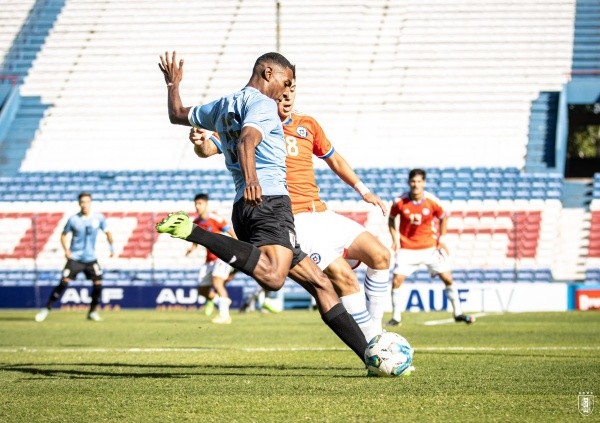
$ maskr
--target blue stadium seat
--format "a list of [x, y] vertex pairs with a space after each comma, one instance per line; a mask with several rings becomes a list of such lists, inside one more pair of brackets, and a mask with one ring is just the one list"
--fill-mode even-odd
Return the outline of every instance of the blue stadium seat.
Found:
[[499, 273], [500, 278], [500, 282], [515, 282], [517, 278], [516, 270], [514, 269], [501, 269]]
[[535, 272], [532, 270], [528, 270], [524, 269], [526, 270], [519, 270], [517, 275], [519, 283], [520, 282], [531, 282], [535, 281]]

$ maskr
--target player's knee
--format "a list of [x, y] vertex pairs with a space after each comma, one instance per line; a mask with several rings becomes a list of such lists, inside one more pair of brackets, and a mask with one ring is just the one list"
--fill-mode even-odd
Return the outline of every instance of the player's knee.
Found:
[[379, 270], [389, 269], [391, 261], [391, 254], [389, 250], [382, 245], [376, 252], [373, 256], [373, 266], [370, 266], [371, 268]]
[[325, 272], [335, 287], [337, 292], [342, 292], [344, 293], [355, 290], [355, 288], [359, 287], [358, 280], [354, 271], [350, 268], [346, 266], [346, 268], [338, 267], [332, 269], [328, 268]]
[[270, 291], [277, 291], [281, 289], [284, 285], [287, 274], [281, 274], [277, 272], [273, 272], [264, 276], [260, 279], [261, 285], [265, 290]]

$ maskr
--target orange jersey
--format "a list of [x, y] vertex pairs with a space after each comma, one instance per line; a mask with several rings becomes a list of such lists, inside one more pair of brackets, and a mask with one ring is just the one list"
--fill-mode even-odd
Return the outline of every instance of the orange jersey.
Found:
[[400, 215], [400, 225], [399, 227], [401, 248], [412, 249], [423, 249], [437, 246], [437, 237], [434, 218], [441, 219], [445, 217], [445, 212], [439, 199], [431, 193], [425, 191], [424, 196], [418, 204], [411, 199], [409, 193], [405, 193], [394, 199], [390, 212], [390, 217], [393, 218]]
[[[223, 218], [217, 214], [210, 211], [206, 219], [203, 219], [199, 216], [194, 219], [193, 223], [202, 228], [210, 232], [217, 233], [226, 233], [229, 231], [230, 227], [229, 223]], [[206, 262], [211, 262], [217, 259], [217, 256], [211, 251], [207, 248]]]
[[325, 159], [333, 154], [334, 149], [321, 127], [313, 117], [292, 111], [291, 117], [283, 123], [287, 154], [286, 162], [287, 172], [286, 178], [292, 205], [292, 210], [294, 214], [305, 211], [322, 211], [326, 209], [325, 203], [319, 198], [319, 189], [316, 183], [313, 162], [313, 154], [321, 159]]

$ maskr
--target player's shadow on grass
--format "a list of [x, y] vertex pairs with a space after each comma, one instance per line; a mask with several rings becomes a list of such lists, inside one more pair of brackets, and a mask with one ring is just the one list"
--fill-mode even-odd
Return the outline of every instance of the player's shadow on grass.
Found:
[[23, 321], [34, 322], [33, 317], [27, 316], [1, 316], [0, 314], [0, 321]]
[[[0, 371], [11, 371], [39, 377], [61, 379], [86, 379], [109, 378], [152, 378], [156, 379], [173, 378], [187, 378], [211, 376], [279, 377], [318, 376], [323, 376], [323, 372], [344, 372], [355, 371], [360, 368], [338, 367], [327, 368], [308, 366], [287, 366], [207, 364], [193, 365], [180, 365], [112, 363], [44, 364], [25, 363], [16, 365], [6, 364], [0, 365]], [[120, 368], [158, 369], [154, 372], [146, 371], [136, 372], [130, 371], [124, 372], [117, 370]], [[346, 378], [363, 377], [365, 375], [339, 374], [334, 374], [329, 376]], [[104, 367], [108, 370], [87, 370], [79, 367]], [[182, 371], [174, 373], [173, 369], [190, 370], [189, 372]], [[68, 365], [69, 369], [60, 369]], [[171, 371], [162, 371], [166, 369]]]

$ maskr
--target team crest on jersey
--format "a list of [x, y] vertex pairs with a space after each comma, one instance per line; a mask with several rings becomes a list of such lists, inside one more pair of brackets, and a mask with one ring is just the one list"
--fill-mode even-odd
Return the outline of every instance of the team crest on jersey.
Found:
[[306, 128], [302, 126], [298, 126], [296, 130], [298, 136], [303, 137], [301, 138], [305, 138], [308, 136], [308, 132]]
[[321, 258], [320, 254], [316, 253], [312, 253], [310, 256], [311, 260], [316, 264], [320, 263], [321, 259]]
[[407, 215], [410, 214], [410, 210], [407, 208], [403, 210], [403, 213]]
[[431, 213], [430, 209], [426, 208], [423, 208], [422, 213], [422, 214], [426, 216], [430, 214]]

